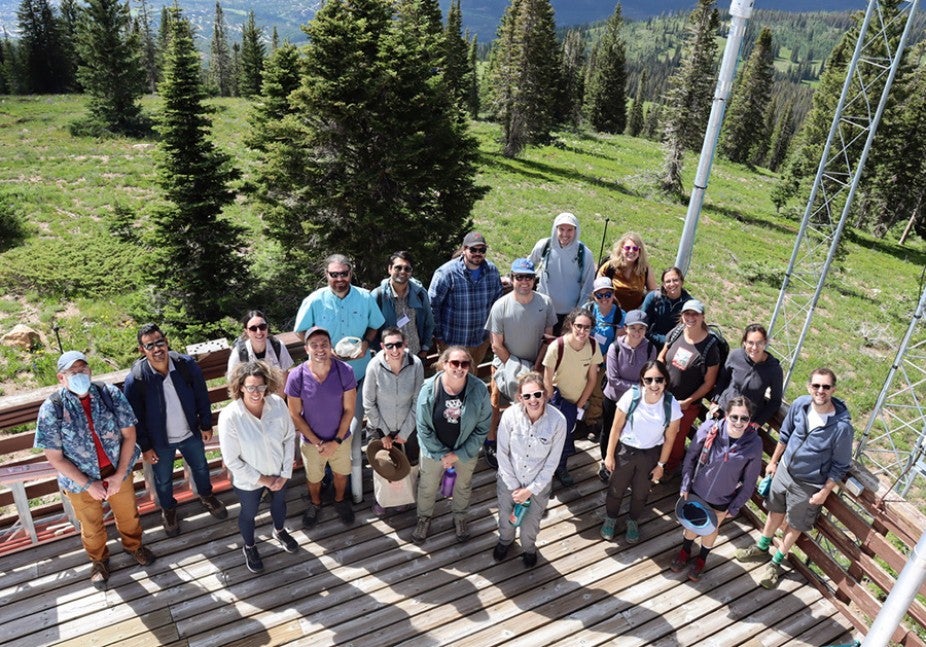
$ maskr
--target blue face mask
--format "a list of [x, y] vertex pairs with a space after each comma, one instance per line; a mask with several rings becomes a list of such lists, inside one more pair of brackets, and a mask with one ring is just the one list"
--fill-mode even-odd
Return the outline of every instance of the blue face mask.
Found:
[[89, 375], [85, 373], [76, 373], [67, 376], [67, 386], [70, 391], [79, 396], [83, 396], [88, 393], [91, 383], [91, 379]]

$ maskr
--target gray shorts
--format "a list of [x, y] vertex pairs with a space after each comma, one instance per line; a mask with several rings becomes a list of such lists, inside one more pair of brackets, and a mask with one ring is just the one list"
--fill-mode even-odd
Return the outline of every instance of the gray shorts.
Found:
[[794, 479], [785, 466], [781, 465], [775, 472], [767, 501], [767, 508], [770, 512], [785, 513], [788, 524], [793, 528], [805, 532], [812, 530], [822, 506], [810, 505], [809, 498], [822, 489], [822, 486], [808, 483]]

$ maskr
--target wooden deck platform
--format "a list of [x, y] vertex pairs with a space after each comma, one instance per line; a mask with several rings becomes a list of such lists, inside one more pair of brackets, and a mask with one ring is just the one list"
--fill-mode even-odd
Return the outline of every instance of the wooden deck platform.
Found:
[[301, 477], [289, 489], [289, 525], [301, 551], [288, 555], [270, 539], [270, 514], [262, 509], [257, 533], [266, 571], [258, 576], [245, 569], [236, 521], [238, 503], [232, 491], [220, 495], [231, 512], [227, 521], [215, 522], [196, 502], [180, 507], [183, 534], [167, 539], [155, 514], [144, 517], [146, 543], [159, 556], [155, 564], [143, 570], [110, 539], [112, 577], [108, 592], [98, 592], [89, 585], [89, 564], [75, 536], [7, 556], [0, 563], [0, 645], [147, 646], [384, 645], [614, 645], [819, 646], [851, 643], [851, 623], [795, 571], [774, 592], [758, 587], [762, 566], [746, 567], [732, 560], [734, 550], [755, 541], [756, 533], [743, 518], [727, 524], [699, 583], [692, 583], [667, 568], [680, 544], [680, 531], [673, 515], [677, 481], [659, 486], [651, 496], [639, 545], [603, 542], [597, 534], [604, 509], [604, 488], [596, 475], [596, 450], [585, 440], [570, 464], [577, 486], [555, 491], [539, 537], [540, 564], [526, 571], [516, 543], [505, 562], [494, 563], [491, 552], [496, 542], [495, 473], [481, 463], [475, 476], [471, 513], [471, 539], [463, 545], [455, 541], [448, 503], [439, 501], [430, 539], [419, 548], [409, 540], [416, 521], [414, 510], [378, 519], [371, 512], [372, 494], [367, 492], [354, 526], [346, 529], [327, 505], [316, 528], [303, 532], [299, 519], [306, 505]]

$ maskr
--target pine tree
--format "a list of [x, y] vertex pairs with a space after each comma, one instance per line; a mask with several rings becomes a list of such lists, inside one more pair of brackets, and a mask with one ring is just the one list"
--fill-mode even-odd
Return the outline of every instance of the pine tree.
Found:
[[103, 129], [114, 133], [141, 134], [147, 131], [146, 121], [142, 117], [139, 101], [145, 86], [145, 75], [140, 61], [141, 49], [137, 34], [133, 32], [129, 7], [120, 0], [87, 0], [80, 17], [77, 43], [81, 61], [78, 77], [88, 97], [88, 118], [77, 128]]
[[250, 117], [251, 131], [246, 140], [250, 147], [261, 150], [271, 145], [283, 134], [278, 135], [282, 121], [289, 115], [295, 114], [290, 98], [292, 93], [299, 88], [301, 80], [299, 51], [293, 44], [286, 42], [268, 57], [264, 67], [262, 88], [259, 100], [255, 102]]
[[21, 63], [25, 76], [27, 92], [41, 94], [66, 92], [73, 80], [68, 74], [71, 65], [62, 45], [59, 23], [48, 0], [22, 0], [17, 10], [17, 15], [20, 32], [19, 44]]
[[474, 119], [478, 118], [480, 109], [480, 82], [478, 72], [478, 40], [476, 35], [473, 35], [469, 43], [468, 63], [469, 62], [467, 95], [466, 106], [469, 115]]
[[618, 4], [606, 24], [602, 35], [596, 46], [595, 64], [590, 73], [586, 113], [590, 124], [596, 131], [610, 133], [622, 133], [626, 126], [626, 62], [625, 45], [620, 33], [623, 23], [620, 3]]
[[147, 88], [149, 93], [155, 93], [157, 88], [157, 83], [159, 79], [157, 59], [157, 47], [151, 27], [151, 20], [147, 0], [138, 0], [140, 4], [140, 18], [142, 29], [142, 38], [143, 60], [146, 74]]
[[241, 53], [240, 44], [236, 42], [232, 44], [231, 59], [231, 96], [241, 96], [240, 90], [241, 66]]
[[248, 19], [243, 29], [242, 34], [240, 62], [241, 69], [239, 79], [239, 95], [245, 97], [249, 97], [259, 94], [261, 86], [261, 75], [265, 54], [265, 48], [261, 39], [262, 35], [261, 31], [256, 25], [253, 9], [248, 15]]
[[650, 140], [656, 140], [660, 138], [660, 133], [663, 128], [662, 119], [662, 114], [663, 108], [661, 104], [654, 102], [646, 112], [644, 119], [643, 137]]
[[765, 112], [770, 101], [774, 74], [774, 61], [772, 53], [772, 33], [770, 29], [763, 28], [734, 88], [732, 100], [724, 121], [724, 130], [720, 145], [721, 153], [733, 162], [742, 163], [751, 163], [757, 152], [761, 153], [768, 147], [770, 134], [765, 123]]
[[68, 84], [70, 89], [76, 92], [83, 92], [77, 77], [77, 70], [81, 61], [77, 52], [78, 26], [80, 14], [80, 7], [77, 0], [61, 0], [59, 7], [59, 17], [58, 21], [61, 49], [65, 56], [66, 76], [69, 80]]
[[634, 98], [632, 102], [626, 130], [627, 134], [633, 137], [639, 137], [643, 131], [645, 123], [644, 116], [644, 92], [647, 76], [645, 68], [641, 72]]
[[271, 46], [270, 53], [275, 52], [279, 48], [280, 44], [278, 32], [277, 27], [274, 25], [272, 29], [271, 36]]
[[462, 16], [460, 6], [460, 0], [452, 0], [443, 37], [444, 44], [443, 48], [444, 58], [443, 76], [452, 95], [460, 108], [465, 110], [467, 105], [467, 99], [470, 88], [470, 82], [469, 47], [462, 33]]
[[234, 200], [234, 192], [229, 185], [241, 175], [231, 164], [229, 156], [217, 150], [209, 139], [211, 123], [205, 103], [207, 96], [202, 84], [199, 56], [194, 45], [191, 27], [176, 6], [171, 11], [169, 47], [165, 53], [163, 79], [158, 90], [164, 102], [157, 129], [161, 136], [157, 159], [158, 181], [170, 205], [155, 213], [154, 254], [150, 268], [161, 304], [163, 318], [173, 325], [184, 328], [215, 322], [228, 313], [237, 288], [248, 283], [242, 239], [243, 229], [220, 216], [223, 208]]
[[584, 38], [580, 30], [572, 29], [567, 32], [562, 45], [562, 77], [556, 114], [556, 121], [575, 129], [580, 124], [585, 95], [586, 54]]
[[224, 97], [231, 96], [231, 60], [227, 36], [227, 26], [221, 4], [217, 1], [215, 5], [212, 40], [211, 39], [209, 73], [210, 83], [217, 94]]

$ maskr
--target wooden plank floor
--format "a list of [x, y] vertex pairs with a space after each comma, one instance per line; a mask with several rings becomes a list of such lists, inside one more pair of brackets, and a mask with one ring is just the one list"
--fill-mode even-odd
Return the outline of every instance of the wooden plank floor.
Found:
[[329, 505], [322, 509], [321, 523], [309, 532], [301, 531], [299, 518], [305, 506], [301, 481], [289, 490], [289, 525], [301, 551], [288, 555], [270, 539], [269, 512], [261, 513], [257, 534], [266, 572], [256, 576], [245, 568], [235, 519], [238, 507], [233, 493], [222, 494], [231, 518], [217, 523], [195, 503], [181, 507], [183, 535], [166, 539], [155, 514], [143, 518], [146, 541], [159, 558], [148, 570], [137, 567], [116, 541], [110, 540], [112, 575], [108, 592], [98, 592], [89, 585], [89, 564], [75, 536], [5, 557], [0, 565], [0, 645], [146, 646], [365, 645], [617, 645], [818, 646], [850, 643], [850, 625], [814, 588], [792, 572], [774, 592], [757, 587], [762, 567], [745, 567], [731, 559], [735, 550], [754, 541], [756, 533], [742, 521], [726, 525], [700, 582], [694, 584], [667, 569], [681, 541], [673, 512], [677, 482], [657, 487], [641, 527], [643, 541], [636, 545], [604, 542], [597, 536], [605, 501], [591, 442], [571, 462], [576, 487], [556, 490], [539, 537], [540, 562], [532, 571], [523, 568], [516, 545], [505, 562], [494, 563], [491, 553], [496, 541], [495, 473], [481, 463], [474, 480], [469, 543], [456, 542], [447, 503], [439, 501], [430, 539], [420, 548], [409, 540], [416, 521], [413, 510], [378, 520], [370, 511], [372, 496], [368, 491], [353, 528], [344, 528]]

